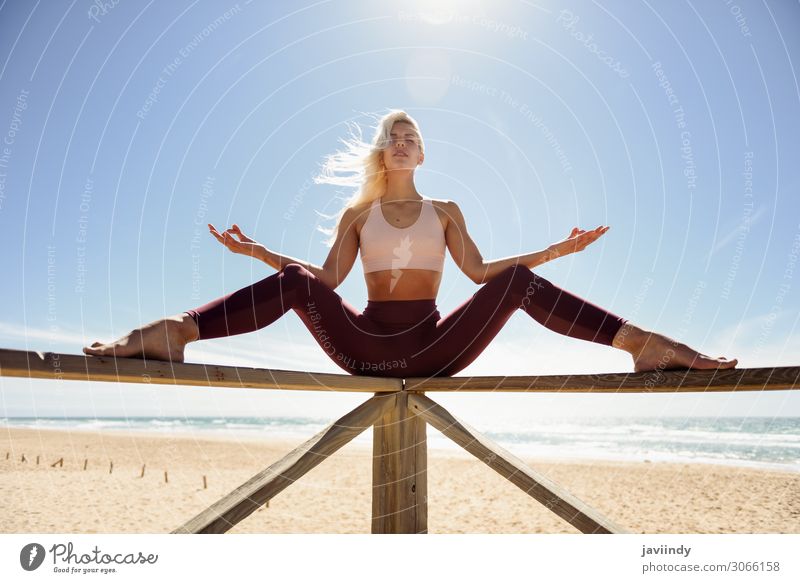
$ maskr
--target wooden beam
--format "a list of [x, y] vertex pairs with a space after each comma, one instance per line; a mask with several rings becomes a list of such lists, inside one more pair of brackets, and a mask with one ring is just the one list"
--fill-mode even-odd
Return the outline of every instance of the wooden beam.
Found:
[[800, 388], [800, 367], [747, 368], [710, 371], [681, 370], [575, 375], [445, 377], [413, 377], [406, 379], [377, 377], [184, 363], [127, 358], [97, 357], [4, 349], [0, 349], [0, 376], [68, 380], [164, 384], [215, 387], [364, 392], [394, 392], [400, 390], [415, 392], [442, 391], [476, 392], [485, 391], [585, 393], [632, 393], [796, 390]]
[[530, 468], [521, 460], [488, 439], [477, 431], [455, 417], [442, 407], [424, 395], [412, 393], [408, 395], [408, 404], [411, 409], [438, 430], [538, 501], [550, 510], [583, 533], [626, 533], [624, 529], [609, 520], [544, 475]]
[[367, 393], [394, 392], [402, 388], [402, 379], [268, 369], [169, 362], [149, 359], [104, 357], [0, 349], [0, 376], [35, 378], [41, 379], [162, 384], [213, 387], [363, 392]]
[[800, 389], [800, 367], [768, 367], [719, 370], [713, 371], [681, 370], [654, 371], [635, 373], [617, 373], [574, 375], [522, 376], [435, 377], [426, 378], [417, 377], [405, 379], [405, 390], [430, 392], [435, 391], [463, 392], [484, 391], [537, 392], [586, 393], [637, 393], [790, 390]]
[[373, 434], [372, 534], [390, 534], [427, 533], [427, 456], [426, 421], [408, 409], [408, 393], [399, 393], [396, 397], [396, 404], [375, 422]]
[[395, 394], [385, 395], [376, 395], [327, 427], [283, 458], [265, 469], [174, 531], [172, 533], [224, 533], [330, 456], [374, 423], [395, 404]]

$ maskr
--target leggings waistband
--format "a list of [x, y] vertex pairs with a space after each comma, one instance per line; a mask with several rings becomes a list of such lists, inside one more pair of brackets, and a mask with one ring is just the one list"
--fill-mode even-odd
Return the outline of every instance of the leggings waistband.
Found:
[[420, 299], [418, 300], [389, 300], [383, 301], [369, 300], [362, 314], [369, 319], [385, 323], [408, 325], [417, 324], [427, 320], [438, 321], [441, 317], [435, 299]]

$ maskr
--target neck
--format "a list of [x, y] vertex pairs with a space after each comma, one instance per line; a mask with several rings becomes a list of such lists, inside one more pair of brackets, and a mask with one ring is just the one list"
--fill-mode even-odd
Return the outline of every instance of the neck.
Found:
[[421, 195], [417, 191], [414, 182], [413, 171], [406, 172], [390, 171], [387, 174], [387, 188], [382, 200], [387, 201], [417, 201], [421, 199]]

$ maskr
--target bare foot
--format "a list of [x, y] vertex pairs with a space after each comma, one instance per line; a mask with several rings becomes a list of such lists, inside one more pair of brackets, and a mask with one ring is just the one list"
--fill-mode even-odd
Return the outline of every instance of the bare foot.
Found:
[[672, 369], [690, 369], [705, 370], [734, 368], [739, 363], [737, 359], [728, 360], [724, 357], [711, 357], [696, 351], [684, 344], [660, 334], [645, 331], [627, 322], [620, 330], [615, 337], [612, 345], [630, 353], [634, 361], [634, 370], [637, 372]]
[[95, 342], [89, 347], [84, 347], [83, 352], [88, 355], [97, 356], [135, 357], [176, 362], [183, 362], [185, 345], [199, 337], [198, 329], [193, 319], [186, 313], [155, 321], [136, 329], [114, 342], [106, 344]]

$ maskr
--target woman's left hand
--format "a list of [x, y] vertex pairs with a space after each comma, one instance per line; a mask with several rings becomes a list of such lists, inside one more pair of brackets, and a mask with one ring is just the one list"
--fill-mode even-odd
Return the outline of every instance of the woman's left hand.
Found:
[[550, 250], [554, 252], [557, 256], [562, 256], [581, 251], [608, 231], [609, 226], [600, 226], [593, 230], [587, 231], [574, 227], [569, 236], [569, 237], [550, 246]]

